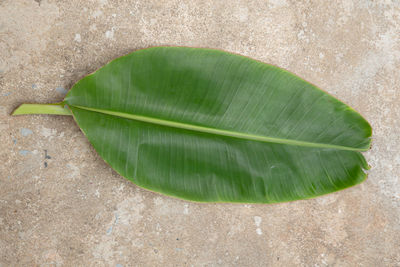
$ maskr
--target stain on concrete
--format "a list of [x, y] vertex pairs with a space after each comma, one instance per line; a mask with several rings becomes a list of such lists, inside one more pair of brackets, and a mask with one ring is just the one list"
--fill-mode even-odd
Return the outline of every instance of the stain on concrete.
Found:
[[52, 156], [48, 155], [48, 152], [45, 148], [44, 153], [44, 161], [45, 159], [44, 163], [44, 167], [47, 168], [48, 166], [48, 162], [47, 160], [52, 158], [50, 157]]
[[260, 227], [262, 220], [263, 219], [259, 216], [254, 216], [254, 222], [257, 228], [256, 227], [256, 232], [258, 235], [262, 235], [262, 231]]
[[48, 152], [45, 148], [44, 153], [44, 158], [47, 159], [51, 159], [51, 157], [52, 156], [48, 155]]
[[[68, 93], [68, 90], [64, 89], [66, 88], [61, 87], [57, 87], [55, 90], [59, 93], [64, 96]], [[78, 39], [80, 40], [80, 34]]]
[[23, 156], [25, 156], [31, 154], [32, 152], [28, 150], [19, 150], [19, 154]]
[[81, 35], [78, 33], [76, 34], [75, 35], [74, 41], [78, 42], [79, 44], [81, 41]]
[[108, 236], [109, 235], [112, 233], [112, 232], [114, 225], [115, 227], [118, 221], [118, 214], [115, 214], [115, 219], [112, 225], [108, 228], [106, 232]]
[[27, 128], [21, 128], [20, 130], [20, 134], [25, 137], [31, 135], [33, 133], [32, 130], [31, 130]]

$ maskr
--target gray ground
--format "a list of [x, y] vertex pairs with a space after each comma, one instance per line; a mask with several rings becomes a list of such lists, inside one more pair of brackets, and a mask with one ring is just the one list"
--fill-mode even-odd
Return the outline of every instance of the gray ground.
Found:
[[[230, 266], [400, 266], [400, 74], [400, 1], [296, 1], [292, 0], [240, 1], [233, 0], [199, 1], [57, 0], [0, 0], [0, 7], [0, 217], [0, 266]], [[18, 104], [25, 102], [47, 103], [60, 101], [74, 83], [116, 57], [138, 49], [157, 45], [178, 45], [217, 48], [241, 54], [286, 68], [319, 86], [358, 110], [373, 125], [373, 148], [365, 154], [372, 168], [365, 183], [347, 190], [312, 200], [269, 205], [197, 204], [170, 198], [141, 189], [120, 177], [98, 156], [70, 116], [27, 116], [13, 117], [9, 115]]]

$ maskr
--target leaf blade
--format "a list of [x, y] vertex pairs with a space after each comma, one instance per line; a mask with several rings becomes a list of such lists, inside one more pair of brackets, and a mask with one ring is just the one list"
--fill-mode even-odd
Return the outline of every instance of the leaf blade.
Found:
[[159, 47], [141, 50], [115, 60], [78, 82], [67, 95], [65, 99], [76, 121], [97, 151], [117, 172], [142, 187], [169, 195], [196, 201], [273, 203], [310, 198], [337, 191], [362, 182], [367, 177], [363, 170], [368, 168], [364, 158], [358, 151], [367, 150], [370, 144], [371, 127], [357, 112], [313, 85], [282, 69], [243, 57], [216, 50], [168, 47]]

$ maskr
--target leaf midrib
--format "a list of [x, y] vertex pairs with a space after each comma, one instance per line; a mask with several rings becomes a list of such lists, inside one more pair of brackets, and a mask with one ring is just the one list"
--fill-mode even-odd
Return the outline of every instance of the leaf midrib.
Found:
[[366, 149], [355, 148], [351, 147], [342, 146], [329, 144], [308, 142], [290, 139], [285, 139], [251, 134], [232, 131], [218, 129], [195, 125], [184, 123], [177, 122], [155, 118], [144, 116], [115, 111], [94, 108], [70, 104], [67, 105], [76, 108], [100, 113], [114, 116], [138, 121], [159, 125], [176, 128], [212, 134], [231, 137], [248, 140], [280, 144], [300, 146], [308, 147], [321, 148], [325, 148], [342, 150], [355, 151], [365, 151]]

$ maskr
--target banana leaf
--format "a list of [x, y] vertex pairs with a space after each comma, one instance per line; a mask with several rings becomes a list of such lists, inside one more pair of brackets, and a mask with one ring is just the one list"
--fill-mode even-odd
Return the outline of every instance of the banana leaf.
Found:
[[100, 156], [119, 174], [141, 187], [167, 195], [193, 201], [212, 202], [272, 203], [312, 198], [347, 188], [365, 180], [368, 166], [361, 152], [369, 149], [372, 131], [368, 122], [353, 109], [310, 83], [283, 69], [242, 56], [218, 50], [182, 47], [154, 47], [136, 51], [116, 59], [76, 83], [62, 102], [53, 104], [23, 104], [12, 114], [47, 114], [72, 115], [76, 122]]

